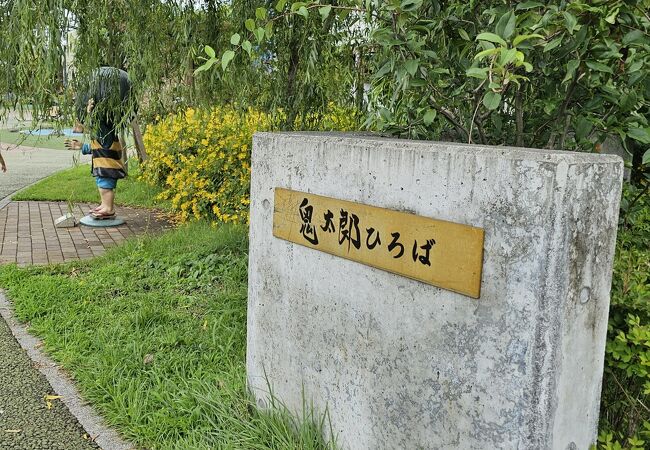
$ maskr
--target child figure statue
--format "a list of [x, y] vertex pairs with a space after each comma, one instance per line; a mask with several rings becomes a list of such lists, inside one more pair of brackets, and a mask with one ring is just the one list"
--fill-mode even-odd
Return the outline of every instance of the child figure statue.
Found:
[[95, 219], [101, 220], [115, 218], [115, 190], [118, 180], [127, 176], [123, 160], [123, 152], [127, 150], [121, 145], [118, 133], [128, 125], [128, 111], [133, 109], [129, 101], [131, 87], [127, 74], [122, 70], [111, 67], [101, 67], [91, 79], [90, 86], [85, 93], [77, 96], [77, 114], [78, 118], [90, 132], [91, 143], [82, 143], [75, 139], [66, 141], [66, 146], [73, 150], [81, 150], [83, 154], [92, 154], [92, 162], [91, 171], [96, 180], [102, 204], [90, 210], [89, 215]]

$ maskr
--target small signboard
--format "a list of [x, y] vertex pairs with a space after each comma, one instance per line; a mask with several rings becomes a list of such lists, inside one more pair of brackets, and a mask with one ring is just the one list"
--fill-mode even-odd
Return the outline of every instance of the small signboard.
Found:
[[402, 212], [280, 188], [275, 188], [273, 231], [275, 237], [414, 279], [475, 298], [480, 297], [484, 234], [483, 229], [456, 223], [433, 219]]

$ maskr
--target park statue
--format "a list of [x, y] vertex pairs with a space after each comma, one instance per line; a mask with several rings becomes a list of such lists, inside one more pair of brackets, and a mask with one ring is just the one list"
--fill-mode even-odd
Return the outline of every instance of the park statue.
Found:
[[115, 219], [114, 199], [117, 181], [126, 177], [126, 171], [124, 154], [126, 150], [119, 138], [120, 133], [129, 125], [135, 109], [131, 94], [131, 85], [126, 71], [111, 67], [101, 67], [92, 74], [89, 81], [78, 93], [76, 100], [76, 110], [78, 119], [89, 133], [91, 140], [90, 144], [74, 139], [66, 141], [68, 149], [81, 150], [83, 154], [90, 154], [92, 158], [91, 172], [95, 178], [101, 201], [100, 205], [90, 210], [89, 215], [96, 220]]

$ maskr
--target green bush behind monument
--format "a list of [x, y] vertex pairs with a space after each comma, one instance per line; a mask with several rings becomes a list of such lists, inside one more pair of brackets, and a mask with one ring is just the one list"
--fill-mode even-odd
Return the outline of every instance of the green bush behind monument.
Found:
[[650, 202], [647, 195], [641, 195], [639, 190], [628, 188], [624, 194], [624, 208], [618, 234], [612, 291], [603, 385], [600, 424], [600, 439], [605, 449], [615, 449], [617, 439], [630, 448], [647, 448], [650, 442], [650, 358]]

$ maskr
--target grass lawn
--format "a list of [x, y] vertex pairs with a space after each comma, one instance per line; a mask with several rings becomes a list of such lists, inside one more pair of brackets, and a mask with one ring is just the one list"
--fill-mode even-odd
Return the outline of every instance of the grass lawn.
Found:
[[6, 129], [0, 129], [0, 144], [19, 145], [34, 147], [47, 148], [61, 150], [65, 150], [64, 141], [70, 137], [62, 136], [43, 136], [29, 135], [18, 132], [11, 132]]
[[[200, 221], [160, 236], [139, 238], [112, 249], [101, 258], [62, 265], [26, 268], [0, 265], [0, 287], [6, 290], [20, 319], [30, 323], [30, 331], [43, 339], [46, 349], [75, 379], [84, 397], [100, 411], [107, 421], [138, 446], [154, 449], [325, 449], [321, 431], [323, 425], [310, 416], [297, 423], [280, 404], [270, 413], [259, 413], [246, 388], [245, 371], [248, 236], [244, 227], [226, 226], [216, 229]], [[84, 165], [54, 174], [15, 196], [16, 200], [59, 200], [77, 202], [95, 202], [98, 194], [88, 166]], [[164, 208], [166, 204], [153, 200], [159, 190], [137, 180], [137, 167], [131, 167], [131, 177], [119, 182], [116, 197], [119, 204]]]
[[30, 331], [44, 339], [46, 350], [72, 374], [83, 394], [109, 422], [136, 444], [153, 449], [269, 449], [299, 449], [328, 448], [321, 438], [320, 425], [297, 425], [281, 407], [270, 413], [259, 413], [245, 388], [246, 305], [247, 301], [247, 233], [244, 227], [225, 226], [215, 229], [204, 223], [194, 223], [161, 236], [132, 240], [95, 260], [64, 265], [20, 269], [15, 266], [0, 266], [0, 284], [12, 299], [18, 318], [30, 324]]
[[[99, 202], [99, 196], [94, 178], [90, 175], [90, 165], [82, 165], [59, 172], [14, 195], [12, 199], [17, 201], [26, 200], [61, 201], [85, 202], [94, 203]], [[116, 204], [122, 205], [146, 207], [167, 208], [167, 202], [154, 200], [160, 190], [136, 179], [139, 171], [136, 165], [130, 163], [130, 176], [118, 182], [116, 193]]]

